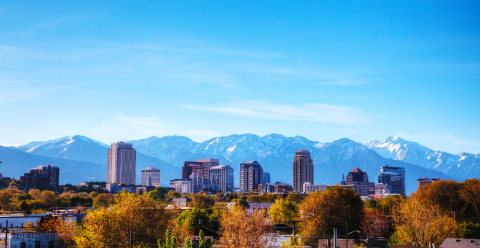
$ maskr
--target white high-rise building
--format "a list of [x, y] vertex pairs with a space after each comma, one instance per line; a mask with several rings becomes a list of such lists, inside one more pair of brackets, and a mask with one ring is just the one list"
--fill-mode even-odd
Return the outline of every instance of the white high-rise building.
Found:
[[148, 167], [146, 168], [141, 170], [141, 185], [144, 186], [154, 186], [159, 187], [160, 185], [160, 169], [158, 169], [154, 167]]
[[211, 185], [213, 185], [217, 186], [219, 191], [226, 193], [226, 192], [233, 191], [234, 187], [234, 169], [230, 167], [232, 166], [226, 165], [217, 165], [219, 166], [214, 166], [210, 168], [209, 172], [211, 183], [212, 181]]
[[135, 184], [136, 180], [136, 151], [133, 147], [133, 144], [125, 143], [123, 142], [111, 143], [111, 149], [108, 150], [107, 167], [107, 183], [111, 183], [124, 184], [128, 185]]

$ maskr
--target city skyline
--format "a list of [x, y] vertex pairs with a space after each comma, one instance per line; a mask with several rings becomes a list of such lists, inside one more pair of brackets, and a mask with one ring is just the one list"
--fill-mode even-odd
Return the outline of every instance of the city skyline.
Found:
[[[390, 136], [399, 136], [434, 149], [452, 153], [467, 152], [476, 154], [480, 152], [479, 75], [479, 33], [477, 13], [480, 9], [479, 2], [458, 2], [438, 3], [434, 1], [412, 3], [400, 2], [376, 4], [313, 2], [301, 5], [287, 2], [274, 4], [262, 3], [137, 3], [134, 8], [128, 3], [108, 4], [93, 2], [89, 4], [71, 3], [34, 3], [18, 1], [5, 1], [0, 6], [0, 20], [3, 24], [0, 37], [0, 114], [4, 121], [0, 122], [0, 145], [19, 145], [34, 141], [79, 134], [107, 143], [118, 140], [133, 140], [151, 136], [182, 135], [197, 141], [237, 133], [300, 135], [321, 142], [330, 142], [345, 137], [364, 143], [372, 139], [382, 140]], [[214, 120], [207, 122], [186, 122], [186, 118]]]

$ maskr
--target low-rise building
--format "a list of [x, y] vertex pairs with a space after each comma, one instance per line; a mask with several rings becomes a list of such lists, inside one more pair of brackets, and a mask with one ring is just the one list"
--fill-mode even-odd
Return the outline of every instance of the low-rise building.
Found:
[[285, 183], [277, 182], [274, 184], [259, 184], [258, 186], [258, 190], [262, 193], [276, 193], [293, 192], [293, 186]]
[[420, 188], [422, 186], [429, 185], [436, 181], [437, 181], [441, 180], [439, 178], [435, 178], [429, 179], [427, 177], [423, 177], [419, 179], [417, 179], [417, 187]]
[[130, 193], [141, 194], [154, 190], [156, 188], [153, 186], [141, 186], [137, 185], [123, 186], [119, 186], [115, 184], [106, 184], [106, 190], [110, 193], [114, 194], [119, 193], [124, 190]]
[[172, 199], [173, 205], [175, 205], [181, 207], [187, 207], [189, 202], [191, 202], [191, 199], [182, 197], [183, 198], [176, 198]]
[[312, 192], [321, 191], [325, 190], [327, 187], [327, 185], [316, 185], [312, 184], [309, 182], [305, 182], [303, 185], [303, 193], [308, 193]]

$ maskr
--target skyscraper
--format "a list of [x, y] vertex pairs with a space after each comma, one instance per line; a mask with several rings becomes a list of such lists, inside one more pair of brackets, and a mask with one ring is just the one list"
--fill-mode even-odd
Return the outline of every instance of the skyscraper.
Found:
[[[193, 173], [197, 175], [197, 176], [201, 176], [203, 179], [205, 174], [204, 171], [204, 166], [202, 162], [196, 162], [186, 161], [185, 160], [184, 165], [182, 168], [182, 179], [189, 179], [190, 177]], [[208, 176], [208, 171], [207, 174]]]
[[119, 141], [121, 142], [113, 143], [111, 145], [111, 149], [108, 150], [107, 169], [107, 183], [114, 183], [121, 184], [123, 183], [127, 185], [135, 184], [136, 178], [136, 151], [133, 147], [133, 144], [126, 143]]
[[406, 194], [405, 187], [405, 168], [403, 167], [391, 167], [387, 165], [381, 167], [380, 171], [378, 174], [378, 183], [386, 184], [391, 186], [391, 193], [394, 194], [400, 194], [404, 195]]
[[146, 168], [141, 170], [141, 185], [144, 186], [154, 186], [159, 187], [160, 185], [160, 169], [158, 169], [154, 167], [148, 167]]
[[266, 183], [270, 183], [271, 181], [270, 177], [270, 173], [268, 172], [264, 172], [263, 175], [263, 181], [264, 185]]
[[219, 164], [219, 159], [215, 159], [211, 158], [212, 159], [198, 159], [194, 162], [198, 162], [203, 164], [204, 171], [203, 178], [209, 178], [209, 170], [211, 167], [218, 166]]
[[210, 173], [209, 171], [210, 179], [213, 183], [210, 184], [212, 185], [218, 185], [219, 192], [220, 191], [225, 193], [233, 190], [234, 186], [234, 169], [229, 165], [217, 165], [219, 166], [214, 166], [210, 168]]
[[260, 164], [256, 161], [246, 161], [241, 164], [240, 165], [240, 188], [245, 191], [253, 191], [256, 189], [258, 189], [258, 185], [263, 183], [263, 170]]
[[303, 192], [303, 186], [305, 182], [310, 182], [313, 186], [314, 182], [314, 168], [313, 161], [308, 150], [297, 150], [294, 157], [293, 164], [293, 190], [296, 192]]

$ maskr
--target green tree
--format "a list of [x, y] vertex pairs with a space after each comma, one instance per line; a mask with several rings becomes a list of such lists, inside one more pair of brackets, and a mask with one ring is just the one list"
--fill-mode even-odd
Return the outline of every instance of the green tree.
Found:
[[460, 224], [460, 232], [462, 233], [462, 237], [470, 239], [480, 239], [480, 223], [472, 221], [465, 221]]
[[156, 187], [155, 189], [149, 192], [147, 192], [147, 196], [148, 196], [153, 199], [157, 201], [165, 201], [165, 195], [169, 194], [168, 193], [168, 190], [162, 187]]
[[190, 238], [191, 237], [187, 237], [186, 239], [185, 237], [185, 242], [183, 247], [186, 248], [194, 248], [194, 246]]
[[205, 239], [203, 230], [200, 230], [199, 235], [199, 244], [198, 248], [213, 248], [214, 242], [214, 240], [210, 238], [209, 237], [206, 241]]
[[182, 196], [181, 193], [171, 190], [168, 192], [168, 197], [171, 198], [180, 198]]
[[159, 239], [157, 243], [159, 248], [176, 248], [177, 244], [177, 238], [173, 236], [172, 236], [171, 232], [167, 229], [166, 231], [165, 238], [165, 242], [163, 242]]
[[281, 199], [276, 199], [274, 204], [269, 208], [268, 213], [268, 214], [270, 218], [274, 224], [281, 224], [294, 225], [290, 222], [293, 220], [299, 218], [299, 209], [298, 205], [293, 202], [280, 198]]

